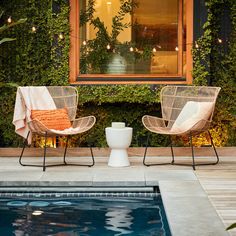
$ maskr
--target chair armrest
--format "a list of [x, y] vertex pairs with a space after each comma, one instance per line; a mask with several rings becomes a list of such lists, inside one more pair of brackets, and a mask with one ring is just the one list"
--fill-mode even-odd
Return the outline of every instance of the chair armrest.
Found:
[[166, 123], [164, 119], [158, 117], [146, 115], [142, 117], [142, 122], [145, 127], [149, 130], [153, 130], [151, 129], [159, 127], [163, 128], [166, 128]]
[[33, 133], [44, 134], [46, 134], [44, 133], [50, 130], [41, 122], [37, 119], [35, 119], [30, 121], [29, 120], [28, 124], [30, 128], [30, 129]]
[[75, 119], [72, 123], [72, 127], [75, 128], [80, 128], [82, 133], [83, 132], [84, 132], [92, 128], [94, 125], [96, 121], [96, 118], [93, 116], [86, 116], [88, 117], [83, 117]]

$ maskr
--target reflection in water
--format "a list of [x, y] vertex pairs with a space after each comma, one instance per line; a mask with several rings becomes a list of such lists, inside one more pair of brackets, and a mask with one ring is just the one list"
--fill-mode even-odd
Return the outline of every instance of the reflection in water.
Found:
[[52, 199], [47, 200], [48, 204], [42, 204], [42, 201], [34, 201], [34, 205], [30, 199], [25, 199], [25, 204], [19, 204], [10, 199], [0, 199], [0, 235], [9, 236], [7, 235], [24, 236], [28, 235], [32, 236], [53, 235], [63, 236], [115, 236], [123, 235], [136, 236], [170, 236], [170, 233], [164, 212], [161, 197], [149, 198], [109, 197], [93, 198], [85, 197], [81, 198], [64, 199], [65, 201], [56, 202]]
[[133, 218], [130, 214], [132, 211], [127, 209], [117, 208], [108, 208], [107, 211], [108, 212], [104, 215], [107, 217], [106, 220], [106, 224], [105, 228], [109, 230], [111, 230], [115, 232], [117, 232], [119, 233], [114, 235], [122, 235], [132, 233], [131, 227]]

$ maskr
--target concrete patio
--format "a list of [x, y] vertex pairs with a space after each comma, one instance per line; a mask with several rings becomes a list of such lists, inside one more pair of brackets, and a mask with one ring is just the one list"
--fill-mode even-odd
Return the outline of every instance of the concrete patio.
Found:
[[[236, 220], [236, 148], [218, 148], [220, 159], [220, 164], [213, 166], [199, 166], [195, 172], [191, 167], [166, 165], [147, 167], [143, 166], [142, 162], [143, 148], [130, 148], [129, 153], [130, 167], [116, 168], [107, 166], [109, 153], [109, 149], [101, 149], [95, 148], [94, 152], [96, 164], [92, 168], [75, 166], [49, 167], [44, 173], [41, 168], [20, 166], [17, 157], [20, 153], [20, 149], [0, 149], [0, 183], [1, 193], [16, 191], [53, 191], [57, 190], [70, 191], [70, 189], [76, 189], [79, 191], [90, 191], [95, 189], [98, 191], [102, 188], [109, 190], [126, 190], [149, 189], [155, 186], [159, 186], [171, 230], [173, 235], [189, 236], [190, 235], [202, 236], [207, 235], [236, 235], [236, 230], [226, 231], [224, 229]], [[148, 154], [148, 161], [166, 162], [170, 161], [170, 152], [168, 148], [150, 148]], [[85, 148], [79, 149], [74, 148], [69, 150], [69, 157], [67, 161], [85, 163], [88, 161], [89, 150]], [[38, 157], [42, 154], [42, 150], [31, 149], [26, 150], [26, 162], [42, 163], [42, 158]], [[210, 148], [196, 148], [197, 161], [201, 162], [210, 161], [212, 153]], [[190, 150], [187, 148], [176, 148], [176, 161], [181, 162], [190, 162]], [[61, 161], [61, 154], [59, 149], [50, 149], [48, 155], [47, 162], [50, 163]]]

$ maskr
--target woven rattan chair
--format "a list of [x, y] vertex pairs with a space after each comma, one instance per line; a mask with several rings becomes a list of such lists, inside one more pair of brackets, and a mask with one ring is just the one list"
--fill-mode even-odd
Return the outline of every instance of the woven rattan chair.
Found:
[[[191, 165], [195, 171], [195, 166], [202, 165], [215, 165], [220, 161], [209, 130], [212, 119], [216, 101], [220, 88], [218, 87], [196, 86], [165, 86], [161, 91], [160, 98], [161, 102], [162, 118], [146, 115], [142, 117], [143, 125], [150, 131], [157, 134], [169, 135], [171, 141], [171, 136], [175, 135], [177, 136], [188, 135], [192, 153], [192, 164], [175, 163], [172, 141], [171, 144], [172, 163], [147, 163], [146, 160], [149, 134], [148, 136], [143, 160], [143, 164], [147, 166], [166, 164], [187, 165]], [[204, 132], [208, 132], [212, 146], [216, 156], [216, 161], [207, 163], [195, 163], [194, 154], [194, 149], [192, 143], [192, 136]]]
[[[94, 165], [94, 158], [92, 148], [90, 147], [92, 162], [89, 164], [67, 163], [66, 160], [68, 141], [71, 135], [83, 133], [87, 131], [93, 127], [96, 121], [95, 116], [89, 116], [75, 119], [77, 110], [78, 100], [78, 94], [77, 89], [71, 86], [50, 86], [46, 87], [18, 87], [17, 95], [21, 100], [21, 101], [16, 102], [13, 123], [16, 125], [19, 121], [15, 114], [19, 106], [23, 106], [22, 110], [26, 111], [25, 120], [26, 127], [22, 128], [28, 128], [27, 132], [25, 132], [25, 141], [19, 159], [19, 163], [23, 166], [30, 166], [43, 167], [43, 171], [45, 171], [47, 167], [67, 165], [86, 166], [90, 167]], [[31, 137], [35, 134], [43, 136], [45, 141], [43, 161], [42, 165], [30, 164], [26, 164], [22, 162], [23, 153], [27, 144], [31, 143]], [[47, 137], [66, 136], [66, 141], [65, 146], [63, 163], [57, 164], [46, 164]], [[31, 101], [36, 92], [42, 94], [41, 98], [35, 101]], [[63, 120], [66, 115], [67, 120], [66, 127]], [[35, 110], [31, 109], [35, 106], [40, 109]], [[48, 105], [44, 110], [44, 103]], [[49, 113], [51, 117], [47, 117]], [[49, 107], [54, 109], [48, 109]], [[20, 132], [23, 129], [19, 129]], [[27, 96], [28, 94], [32, 97]]]

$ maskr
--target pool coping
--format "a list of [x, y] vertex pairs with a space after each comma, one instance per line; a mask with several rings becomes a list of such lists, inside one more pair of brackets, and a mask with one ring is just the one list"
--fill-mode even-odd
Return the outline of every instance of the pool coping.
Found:
[[130, 189], [149, 188], [153, 186], [159, 186], [164, 206], [172, 235], [173, 236], [211, 236], [220, 236], [229, 235], [222, 221], [214, 208], [210, 202], [207, 195], [195, 175], [194, 171], [190, 170], [160, 170], [150, 167], [137, 171], [136, 169], [128, 168], [123, 170], [119, 168], [107, 170], [107, 174], [104, 174], [104, 169], [93, 172], [89, 172], [88, 175], [77, 172], [72, 181], [67, 180], [72, 177], [68, 172], [67, 177], [62, 173], [64, 179], [60, 179], [59, 174], [54, 172], [34, 172], [35, 179], [29, 179], [31, 173], [26, 171], [24, 178], [11, 178], [0, 180], [0, 191], [10, 191], [19, 190], [25, 188], [29, 191], [46, 189], [49, 190], [51, 189], [58, 190], [62, 187], [67, 190], [74, 189], [94, 190], [105, 189], [112, 192], [112, 189]]

